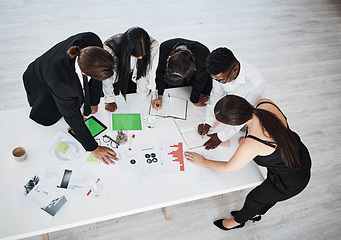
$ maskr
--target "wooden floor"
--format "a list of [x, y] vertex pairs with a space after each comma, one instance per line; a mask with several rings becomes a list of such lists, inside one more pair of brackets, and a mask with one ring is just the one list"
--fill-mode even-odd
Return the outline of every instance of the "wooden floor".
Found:
[[[220, 46], [226, 46], [232, 50], [238, 58], [258, 67], [263, 73], [267, 82], [267, 95], [278, 104], [287, 116], [292, 129], [298, 132], [309, 149], [313, 160], [312, 178], [307, 188], [299, 195], [287, 201], [278, 204], [265, 215], [261, 221], [254, 224], [248, 222], [244, 228], [228, 232], [224, 232], [211, 225], [214, 220], [224, 217], [230, 217], [229, 211], [241, 208], [246, 195], [250, 189], [174, 206], [172, 220], [166, 222], [160, 209], [57, 232], [49, 233], [50, 239], [108, 239], [125, 240], [130, 239], [149, 240], [160, 239], [164, 240], [183, 239], [272, 239], [339, 239], [341, 232], [341, 123], [341, 0], [265, 0], [261, 1], [247, 0], [240, 1], [224, 0], [193, 0], [189, 1], [169, 0], [160, 1], [156, 0], [141, 1], [120, 0], [110, 1], [66, 0], [50, 1], [38, 0], [24, 1], [0, 0], [0, 110], [19, 108], [27, 106], [26, 98], [21, 77], [28, 64], [38, 56], [56, 43], [73, 34], [84, 31], [92, 31], [98, 34], [103, 40], [132, 26], [141, 26], [160, 42], [176, 37], [181, 37], [200, 41], [212, 50]], [[41, 235], [29, 239], [41, 239]], [[6, 141], [5, 136], [1, 136], [1, 141]], [[1, 124], [9, 120], [1, 119]]]

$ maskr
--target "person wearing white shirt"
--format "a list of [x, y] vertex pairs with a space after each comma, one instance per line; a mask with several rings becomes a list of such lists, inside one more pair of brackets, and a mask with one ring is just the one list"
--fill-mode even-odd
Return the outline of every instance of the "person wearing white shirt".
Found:
[[236, 134], [244, 125], [235, 126], [225, 125], [224, 129], [215, 134], [207, 134], [210, 128], [214, 125], [216, 121], [214, 113], [214, 106], [221, 98], [227, 95], [237, 95], [246, 99], [254, 107], [259, 99], [264, 96], [266, 83], [263, 76], [257, 68], [245, 62], [237, 60], [232, 51], [226, 48], [218, 48], [211, 52], [206, 61], [207, 70], [210, 74], [213, 80], [209, 103], [206, 109], [206, 115], [204, 123], [198, 126], [198, 132], [201, 136], [206, 134], [211, 138], [203, 144], [206, 150], [216, 148], [221, 142], [225, 142]]
[[120, 93], [124, 96], [130, 93], [136, 93], [147, 96], [152, 91], [148, 88], [150, 72], [152, 68], [153, 59], [157, 53], [159, 44], [156, 40], [149, 36], [145, 30], [139, 27], [131, 27], [124, 33], [117, 34], [111, 37], [104, 42], [104, 49], [108, 51], [115, 59], [117, 63], [117, 66], [112, 77], [104, 81], [103, 82], [103, 86], [105, 109], [113, 113], [117, 108], [116, 99], [115, 95], [119, 95]]

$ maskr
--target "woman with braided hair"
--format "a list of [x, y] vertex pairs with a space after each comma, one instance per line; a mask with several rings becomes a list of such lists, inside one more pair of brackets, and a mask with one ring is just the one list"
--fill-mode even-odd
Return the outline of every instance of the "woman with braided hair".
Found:
[[243, 142], [240, 145], [233, 156], [228, 162], [224, 162], [209, 160], [198, 154], [191, 152], [186, 152], [185, 155], [188, 161], [200, 166], [227, 173], [237, 171], [253, 160], [259, 165], [267, 168], [267, 177], [262, 184], [253, 189], [247, 196], [243, 207], [238, 211], [231, 211], [232, 218], [218, 220], [213, 223], [222, 230], [229, 230], [244, 227], [246, 221], [250, 220], [257, 221], [261, 220], [261, 215], [263, 215], [278, 202], [291, 198], [301, 192], [308, 184], [310, 177], [311, 161], [309, 153], [305, 146], [301, 141], [299, 136], [289, 128], [286, 118], [279, 108], [271, 101], [267, 99], [260, 99], [255, 108], [243, 98], [233, 95], [227, 95], [217, 102], [214, 108], [214, 112], [217, 120], [225, 124], [234, 125], [246, 124], [248, 127], [248, 131]]

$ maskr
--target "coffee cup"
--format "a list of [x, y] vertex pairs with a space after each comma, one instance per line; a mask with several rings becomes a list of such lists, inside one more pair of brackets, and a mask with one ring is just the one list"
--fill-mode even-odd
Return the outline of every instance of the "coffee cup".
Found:
[[25, 149], [22, 147], [17, 147], [13, 149], [12, 154], [13, 158], [17, 161], [19, 162], [25, 160], [27, 158], [27, 154]]

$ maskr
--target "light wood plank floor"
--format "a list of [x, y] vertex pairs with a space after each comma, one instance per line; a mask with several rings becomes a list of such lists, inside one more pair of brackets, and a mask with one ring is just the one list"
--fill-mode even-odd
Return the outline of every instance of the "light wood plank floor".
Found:
[[[86, 31], [92, 31], [98, 34], [103, 40], [132, 26], [142, 26], [159, 42], [176, 37], [181, 37], [201, 41], [212, 50], [220, 46], [226, 46], [233, 50], [237, 57], [254, 65], [262, 71], [267, 81], [267, 95], [278, 104], [287, 116], [292, 129], [298, 132], [309, 149], [313, 160], [312, 178], [308, 187], [299, 195], [287, 201], [279, 203], [264, 216], [262, 221], [254, 224], [248, 222], [243, 229], [224, 232], [214, 227], [212, 223], [215, 219], [230, 216], [228, 211], [240, 208], [249, 189], [228, 194], [174, 206], [172, 221], [165, 221], [161, 209], [56, 232], [50, 233], [50, 239], [140, 239], [144, 240], [163, 239], [295, 239], [339, 239], [341, 220], [341, 156], [341, 108], [341, 2], [337, 0], [266, 0], [260, 1], [246, 0], [242, 1], [222, 0], [212, 1], [194, 0], [188, 1], [170, 0], [162, 1], [154, 0], [142, 1], [118, 0], [114, 1], [64, 0], [53, 1], [33, 0], [28, 1], [0, 0], [0, 110], [26, 107], [27, 103], [21, 77], [28, 64], [38, 56], [56, 43], [75, 33]], [[41, 239], [40, 235], [29, 239]], [[0, 141], [6, 141], [3, 135]]]

